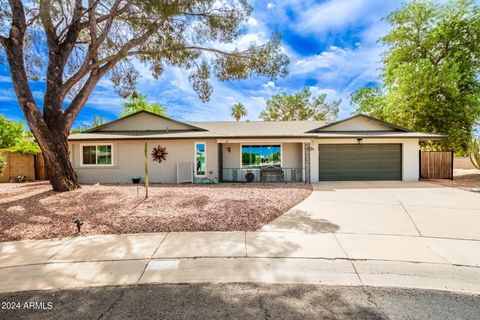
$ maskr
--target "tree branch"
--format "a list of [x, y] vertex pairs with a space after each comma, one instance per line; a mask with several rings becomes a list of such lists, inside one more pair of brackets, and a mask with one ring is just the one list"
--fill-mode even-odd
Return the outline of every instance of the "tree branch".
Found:
[[[98, 39], [95, 41], [99, 44], [103, 43], [107, 36], [110, 31], [114, 18], [117, 14], [119, 5], [121, 1], [122, 0], [116, 0], [112, 7], [112, 8], [108, 17], [106, 20], [106, 23], [102, 32]], [[100, 22], [97, 18], [96, 23]], [[127, 4], [126, 3], [125, 7], [129, 5]]]
[[[91, 38], [87, 53], [83, 63], [79, 70], [64, 83], [61, 96], [62, 101], [71, 89], [93, 69], [98, 63], [98, 49], [106, 38], [112, 25], [121, 0], [116, 0], [112, 7], [110, 14], [105, 16], [107, 21], [101, 34], [97, 39], [96, 34], [96, 27], [100, 18], [96, 18], [94, 12], [97, 1], [89, 4], [92, 10], [89, 10], [89, 14], [90, 38]], [[127, 3], [124, 8], [128, 5]]]
[[39, 4], [40, 6], [39, 14], [47, 39], [47, 44], [50, 52], [54, 50], [50, 50], [57, 47], [58, 41], [56, 30], [50, 15], [51, 7], [51, 0], [40, 0]]
[[[129, 7], [129, 5], [131, 1], [129, 1], [129, 2], [122, 7], [123, 8], [118, 9], [114, 15], [113, 14], [113, 17], [111, 13], [97, 17], [97, 23], [101, 23], [109, 19], [112, 19], [112, 21], [115, 17], [120, 15], [128, 11]], [[88, 27], [89, 26], [89, 22], [88, 21], [84, 21], [80, 23], [79, 27], [80, 29], [84, 29]]]
[[[241, 52], [235, 53], [224, 51], [217, 49], [208, 47], [194, 46], [187, 46], [176, 49], [179, 51], [184, 50], [196, 50], [210, 52], [214, 53], [218, 55], [229, 56], [241, 58], [246, 58], [245, 54], [249, 52], [250, 49], [245, 50]], [[137, 50], [133, 51], [129, 51], [127, 55], [129, 56], [140, 55], [149, 55], [151, 56], [158, 55], [158, 51], [140, 50]], [[256, 61], [258, 60], [251, 57], [246, 57], [252, 60]]]
[[97, 1], [92, 0], [88, 0], [89, 6], [93, 9], [89, 11], [88, 16], [89, 23], [90, 39], [90, 43], [88, 52], [92, 54], [88, 55], [91, 57], [93, 63], [99, 62], [98, 61], [98, 55], [97, 34], [97, 24], [95, 14], [95, 10], [97, 3]]
[[3, 37], [2, 42], [5, 49], [15, 92], [20, 106], [29, 125], [36, 139], [41, 139], [41, 131], [37, 129], [46, 127], [46, 126], [39, 109], [35, 102], [29, 83], [24, 63], [24, 57], [23, 46], [25, 34], [27, 26], [24, 8], [21, 0], [9, 0], [12, 14], [12, 20], [10, 32], [8, 38]]
[[75, 7], [73, 15], [71, 24], [66, 33], [65, 38], [61, 44], [60, 48], [60, 52], [62, 52], [63, 65], [65, 65], [72, 51], [81, 29], [79, 28], [81, 16], [85, 13], [82, 10], [82, 0], [75, 0]]
[[115, 66], [118, 61], [111, 61], [102, 67], [93, 70], [86, 82], [82, 88], [77, 94], [65, 111], [65, 116], [66, 126], [65, 128], [67, 135], [71, 127], [78, 114], [85, 104], [96, 85], [101, 78]]

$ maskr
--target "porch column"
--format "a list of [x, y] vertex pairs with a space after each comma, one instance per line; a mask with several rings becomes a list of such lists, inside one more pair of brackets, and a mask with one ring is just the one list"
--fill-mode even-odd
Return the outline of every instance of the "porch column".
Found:
[[304, 182], [309, 184], [311, 182], [310, 177], [310, 143], [302, 143], [303, 147], [303, 153], [302, 157], [303, 167], [303, 180]]
[[303, 166], [302, 173], [302, 182], [303, 182], [307, 183], [306, 174], [306, 169], [307, 165], [306, 160], [306, 143], [302, 143], [302, 168]]
[[221, 182], [223, 181], [223, 143], [218, 143], [218, 181]]

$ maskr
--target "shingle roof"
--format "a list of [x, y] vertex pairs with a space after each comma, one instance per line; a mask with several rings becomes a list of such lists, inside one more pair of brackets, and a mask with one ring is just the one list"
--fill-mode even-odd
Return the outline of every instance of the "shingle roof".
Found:
[[316, 132], [315, 137], [320, 139], [325, 138], [417, 138], [421, 140], [431, 140], [444, 139], [448, 137], [446, 135], [442, 135], [432, 134], [419, 132], [385, 131], [340, 131], [338, 132], [332, 131], [328, 132]]
[[446, 138], [446, 136], [400, 130], [390, 131], [339, 131], [341, 132], [314, 130], [320, 128], [329, 126], [328, 122], [324, 121], [243, 121], [239, 122], [229, 121], [222, 121], [218, 122], [197, 122], [187, 123], [186, 126], [191, 126], [192, 130], [148, 131], [102, 131], [92, 130], [85, 132], [70, 135], [68, 140], [73, 141], [98, 140], [131, 140], [164, 139], [232, 138], [313, 138], [417, 138], [425, 140]]
[[409, 129], [395, 125], [373, 117], [363, 114], [356, 114], [356, 115], [337, 121], [325, 124], [324, 126], [315, 128], [310, 132], [319, 132], [324, 130], [324, 129], [332, 127], [345, 122], [348, 122], [354, 119], [359, 118], [364, 118], [375, 122], [380, 124], [385, 127], [390, 128], [397, 131], [412, 132]]
[[101, 131], [97, 132], [85, 132], [73, 134], [69, 136], [69, 140], [73, 141], [76, 140], [132, 140], [159, 139], [177, 139], [200, 138], [215, 138], [217, 137], [213, 132], [203, 131], [131, 131]]
[[306, 132], [325, 125], [329, 122], [323, 121], [244, 121], [240, 122], [230, 121], [223, 121], [221, 122], [192, 122], [191, 124], [197, 127], [203, 128], [210, 131], [223, 136], [305, 136]]
[[85, 132], [70, 135], [69, 140], [113, 140], [154, 139], [178, 139], [201, 138], [223, 138], [258, 137], [300, 137], [309, 137], [314, 138], [315, 134], [310, 134], [305, 132], [323, 126], [328, 122], [322, 121], [282, 121], [274, 122], [252, 121], [237, 122], [231, 121], [223, 121], [221, 122], [193, 122], [188, 124], [195, 127], [207, 130], [208, 131], [109, 131]]

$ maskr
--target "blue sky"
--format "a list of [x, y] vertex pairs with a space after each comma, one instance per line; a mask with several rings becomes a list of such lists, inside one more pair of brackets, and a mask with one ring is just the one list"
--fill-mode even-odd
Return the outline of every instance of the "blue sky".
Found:
[[[273, 94], [283, 92], [293, 93], [308, 85], [314, 94], [327, 93], [329, 100], [342, 99], [339, 118], [349, 117], [354, 108], [350, 104], [349, 94], [360, 87], [371, 85], [380, 82], [378, 78], [382, 49], [376, 41], [388, 31], [388, 25], [382, 19], [390, 12], [401, 5], [401, 0], [331, 0], [327, 1], [297, 0], [271, 1], [253, 1], [254, 10], [250, 19], [245, 23], [244, 32], [237, 44], [240, 48], [254, 41], [260, 44], [268, 39], [274, 31], [282, 35], [282, 49], [290, 57], [289, 76], [272, 81], [264, 77], [255, 77], [247, 80], [222, 82], [212, 79], [213, 93], [209, 102], [203, 104], [192, 89], [185, 71], [168, 67], [161, 79], [156, 80], [152, 78], [148, 69], [140, 64], [136, 64], [142, 76], [139, 82], [138, 91], [147, 95], [150, 101], [155, 101], [164, 105], [170, 117], [183, 121], [199, 121], [232, 120], [229, 109], [236, 102], [244, 103], [248, 113], [246, 119], [257, 120], [260, 112], [265, 106], [265, 101]], [[77, 122], [90, 122], [93, 115], [101, 115], [110, 120], [117, 118], [120, 112], [122, 99], [113, 91], [113, 86], [107, 78], [100, 82], [77, 119]], [[17, 120], [24, 120], [14, 94], [7, 65], [0, 65], [0, 112], [10, 118]], [[35, 96], [41, 105], [44, 83], [40, 81], [31, 83]]]

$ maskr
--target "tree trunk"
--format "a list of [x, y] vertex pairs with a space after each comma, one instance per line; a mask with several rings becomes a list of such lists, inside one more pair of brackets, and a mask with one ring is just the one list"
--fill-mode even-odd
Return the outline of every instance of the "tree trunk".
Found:
[[50, 182], [54, 191], [62, 192], [76, 189], [80, 187], [77, 177], [69, 158], [69, 154], [67, 138], [63, 136], [52, 136], [53, 142], [43, 145], [39, 142], [45, 160], [45, 164]]
[[[63, 99], [62, 78], [65, 65], [79, 34], [80, 17], [82, 9], [82, 1], [77, 0], [75, 9], [74, 18], [75, 23], [70, 24], [69, 29], [66, 34], [66, 42], [59, 43], [49, 17], [49, 12], [40, 13], [46, 32], [49, 55], [46, 81], [47, 85], [45, 92], [43, 113], [41, 113], [36, 103], [28, 81], [28, 76], [26, 71], [24, 53], [24, 41], [27, 24], [24, 7], [22, 1], [16, 0], [10, 0], [9, 2], [12, 13], [12, 25], [8, 38], [0, 36], [0, 43], [5, 49], [11, 76], [17, 99], [33, 135], [42, 150], [49, 179], [54, 191], [69, 191], [80, 187], [78, 180], [69, 159], [68, 134], [71, 126], [76, 116], [101, 76], [99, 75], [91, 76], [87, 82], [88, 86], [81, 89], [81, 95], [76, 97], [74, 104], [70, 106], [67, 113], [62, 110]], [[40, 10], [49, 8], [47, 0], [45, 7], [40, 4]], [[109, 72], [107, 68], [104, 73]]]

